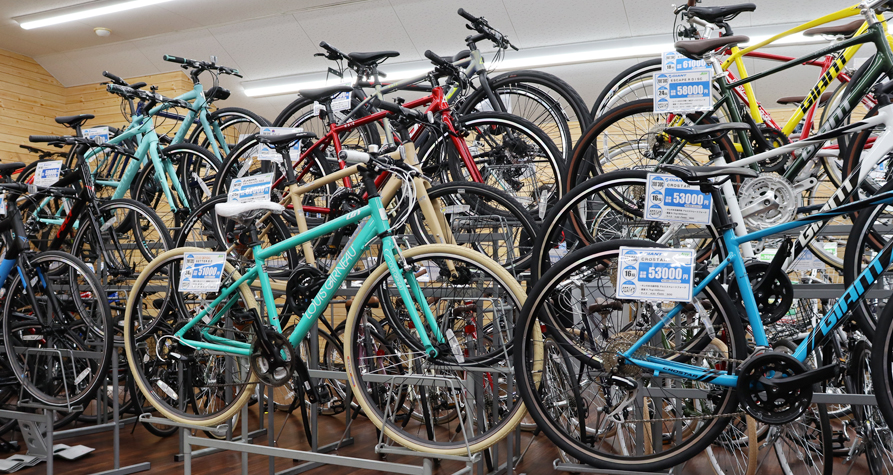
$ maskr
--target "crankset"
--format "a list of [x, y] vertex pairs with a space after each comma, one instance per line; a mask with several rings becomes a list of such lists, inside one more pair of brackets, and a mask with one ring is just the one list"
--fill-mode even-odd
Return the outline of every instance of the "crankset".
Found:
[[264, 329], [267, 345], [258, 338], [252, 344], [249, 359], [251, 370], [257, 375], [260, 382], [267, 386], [278, 387], [287, 384], [296, 368], [294, 350], [289, 341], [280, 333], [272, 329]]
[[804, 363], [786, 353], [775, 351], [767, 351], [753, 355], [746, 360], [739, 369], [737, 389], [741, 406], [750, 415], [760, 422], [774, 425], [787, 423], [797, 419], [805, 412], [811, 403], [813, 394], [813, 385], [831, 378], [839, 373], [839, 366], [833, 364], [812, 370]]

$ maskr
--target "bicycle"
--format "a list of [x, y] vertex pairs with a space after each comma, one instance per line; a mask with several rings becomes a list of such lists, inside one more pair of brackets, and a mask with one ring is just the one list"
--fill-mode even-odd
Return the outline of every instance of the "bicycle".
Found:
[[[451, 57], [430, 56], [439, 58], [442, 64], [457, 63], [463, 68], [461, 79], [449, 81], [445, 95], [448, 102], [454, 106], [458, 117], [475, 112], [507, 112], [526, 119], [554, 138], [556, 147], [566, 161], [569, 157], [576, 137], [591, 122], [586, 104], [572, 87], [556, 76], [538, 71], [524, 70], [505, 73], [491, 78], [477, 44], [488, 39], [498, 49], [494, 63], [500, 59], [508, 48], [516, 49], [506, 36], [491, 26], [485, 18], [473, 16], [460, 8], [457, 13], [470, 23], [465, 27], [477, 33], [465, 39], [467, 49]], [[338, 63], [338, 75], [343, 78], [347, 71], [352, 70], [357, 79], [351, 92], [351, 107], [358, 105], [368, 97], [363, 88], [376, 88], [376, 81], [367, 59], [376, 53], [344, 53], [324, 41], [319, 44], [326, 52], [315, 54]], [[301, 96], [283, 109], [273, 124], [282, 127], [300, 127], [321, 136], [330, 129], [328, 124], [314, 121], [318, 116], [313, 107], [314, 99]], [[354, 139], [363, 146], [370, 144], [381, 145], [378, 129], [371, 127], [357, 128], [358, 136], [348, 137], [342, 136], [342, 142], [347, 143]], [[430, 93], [430, 88], [419, 85], [410, 85], [406, 90]], [[470, 90], [470, 79], [478, 77], [479, 87]], [[375, 108], [367, 108], [363, 114], [375, 113]], [[419, 142], [420, 150], [426, 142]], [[400, 53], [388, 52], [393, 57]], [[390, 84], [381, 83], [385, 88]], [[349, 120], [339, 117], [343, 121]]]
[[[368, 204], [337, 219], [263, 249], [253, 220], [269, 212], [283, 212], [284, 206], [268, 201], [217, 204], [216, 214], [242, 222], [241, 241], [253, 249], [254, 265], [245, 267], [244, 275], [227, 262], [222, 263], [226, 281], [220, 292], [194, 294], [171, 291], [169, 275], [180, 275], [180, 263], [188, 253], [202, 251], [197, 248], [175, 249], [159, 256], [141, 274], [128, 300], [125, 324], [125, 346], [130, 367], [142, 394], [165, 416], [177, 421], [210, 426], [227, 420], [246, 403], [257, 380], [272, 386], [286, 384], [296, 369], [311, 403], [324, 398], [293, 349], [305, 337], [372, 237], [381, 236], [384, 264], [374, 271], [359, 292], [347, 320], [345, 358], [354, 396], [366, 415], [392, 439], [407, 446], [457, 454], [489, 447], [523, 417], [523, 405], [517, 403], [503, 411], [494, 411], [486, 426], [464, 427], [467, 441], [437, 441], [431, 432], [457, 430], [449, 421], [463, 425], [463, 417], [444, 420], [435, 426], [427, 415], [428, 403], [443, 404], [469, 394], [445, 390], [427, 391], [425, 381], [439, 371], [448, 382], [452, 373], [464, 374], [468, 384], [498, 390], [507, 381], [486, 364], [506, 363], [506, 333], [524, 295], [516, 281], [498, 264], [472, 251], [453, 246], [431, 245], [400, 252], [388, 230], [392, 229], [373, 181], [383, 170], [402, 175], [407, 187], [418, 171], [400, 162], [399, 154], [391, 158], [362, 155], [347, 158], [363, 164], [360, 170], [369, 193]], [[369, 217], [356, 232], [288, 339], [281, 335], [281, 324], [263, 261], [270, 256]], [[383, 282], [393, 286], [409, 320], [390, 321], [392, 327], [410, 325], [413, 338], [401, 340], [402, 356], [388, 352], [363, 336], [366, 326], [355, 317]], [[483, 294], [490, 312], [498, 312], [487, 320], [498, 323], [500, 331], [492, 331], [492, 345], [469, 341], [461, 330], [467, 322], [436, 319], [425, 296], [434, 296], [438, 307], [462, 299], [480, 299]], [[184, 373], [190, 395], [201, 395], [201, 414], [188, 413], [179, 403], [184, 398], [171, 389], [176, 373]], [[418, 424], [405, 428], [418, 406], [430, 441], [412, 434]], [[266, 318], [264, 323], [249, 285], [256, 280], [260, 282]], [[388, 364], [361, 371], [357, 365], [384, 362]], [[467, 285], [474, 281], [490, 291], [487, 295]], [[422, 286], [416, 274], [426, 275], [431, 287]], [[289, 183], [295, 179], [291, 167], [284, 167]], [[411, 389], [394, 391], [388, 381]], [[430, 358], [444, 366], [434, 367], [424, 362]], [[219, 388], [227, 388], [232, 396], [225, 399]], [[401, 374], [416, 374], [423, 379], [403, 378]], [[454, 350], [444, 344], [451, 333]], [[402, 413], [395, 422], [388, 417], [396, 412]], [[412, 147], [405, 147], [399, 152], [413, 154]], [[475, 367], [484, 369], [483, 375], [476, 375]], [[454, 294], [446, 285], [458, 285]], [[412, 357], [413, 353], [425, 355], [421, 360]], [[415, 373], [423, 367], [432, 373]], [[324, 187], [325, 179], [313, 184]], [[153, 304], [163, 298], [166, 304]]]
[[[69, 407], [84, 403], [95, 395], [97, 387], [104, 382], [113, 351], [112, 314], [105, 292], [92, 270], [74, 256], [57, 251], [34, 252], [29, 250], [22, 217], [17, 207], [6, 204], [6, 219], [0, 220], [0, 227], [5, 245], [5, 255], [0, 267], [0, 276], [5, 283], [3, 290], [3, 340], [8, 364], [25, 391], [44, 404]], [[0, 189], [10, 198], [29, 191], [25, 184], [0, 182]], [[23, 163], [0, 163], [0, 176], [8, 180], [15, 171], [24, 167]], [[74, 197], [75, 191], [63, 188], [38, 188], [56, 195]]]

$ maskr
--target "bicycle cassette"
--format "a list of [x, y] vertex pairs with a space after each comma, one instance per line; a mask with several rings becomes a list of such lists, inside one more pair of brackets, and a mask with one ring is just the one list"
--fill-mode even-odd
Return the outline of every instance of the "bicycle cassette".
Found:
[[774, 351], [754, 354], [743, 363], [738, 372], [737, 390], [741, 407], [759, 422], [776, 425], [790, 422], [801, 416], [811, 404], [814, 387], [810, 384], [783, 387], [775, 384], [783, 379], [805, 373], [809, 370], [804, 363], [785, 353]]
[[793, 219], [800, 204], [800, 196], [794, 189], [792, 184], [784, 178], [776, 174], [762, 173], [758, 177], [746, 180], [740, 188], [738, 194], [738, 201], [746, 226], [751, 229], [763, 229], [780, 224], [789, 222]]

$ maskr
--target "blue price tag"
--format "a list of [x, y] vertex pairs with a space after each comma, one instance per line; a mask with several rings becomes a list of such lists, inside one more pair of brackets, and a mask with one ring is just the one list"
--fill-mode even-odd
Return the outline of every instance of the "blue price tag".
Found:
[[712, 69], [686, 72], [662, 72], [654, 73], [654, 113], [674, 113], [707, 110], [712, 109]]
[[662, 55], [662, 70], [672, 72], [681, 72], [706, 69], [709, 67], [705, 60], [695, 60], [687, 57], [677, 52], [674, 51], [670, 52], [664, 52]]
[[681, 249], [651, 248], [637, 248], [621, 247], [620, 252], [619, 270], [616, 285], [616, 296], [621, 299], [642, 300], [678, 301], [686, 302], [691, 301], [693, 289], [694, 251]]
[[186, 253], [184, 256], [183, 265], [178, 288], [180, 292], [198, 292], [205, 293], [218, 291], [223, 273], [226, 254], [223, 252], [210, 252], [206, 253]]
[[712, 204], [712, 199], [709, 194], [701, 192], [699, 188], [685, 183], [677, 177], [667, 174], [649, 173], [646, 189], [647, 198], [645, 219], [664, 222], [675, 222], [689, 224], [709, 224], [711, 220]]

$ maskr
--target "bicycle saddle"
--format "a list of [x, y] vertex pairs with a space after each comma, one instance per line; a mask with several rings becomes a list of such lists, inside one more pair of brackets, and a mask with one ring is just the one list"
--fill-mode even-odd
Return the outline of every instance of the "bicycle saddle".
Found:
[[295, 132], [291, 133], [276, 135], [265, 135], [257, 134], [257, 141], [260, 143], [272, 145], [274, 148], [279, 145], [285, 144], [289, 144], [303, 138], [316, 138], [316, 134], [309, 132]]
[[741, 35], [733, 35], [724, 37], [709, 39], [689, 41], [678, 41], [673, 45], [676, 51], [692, 59], [700, 59], [703, 55], [716, 49], [749, 41], [749, 37]]
[[364, 66], [370, 66], [377, 63], [382, 60], [393, 57], [397, 57], [400, 53], [396, 51], [379, 51], [377, 52], [356, 52], [348, 53], [348, 57], [354, 62]]
[[673, 175], [681, 179], [686, 183], [691, 185], [712, 184], [709, 180], [711, 178], [720, 177], [741, 176], [747, 178], [753, 178], [758, 176], [758, 172], [748, 167], [708, 166], [692, 166], [670, 165], [660, 165], [660, 170]]
[[[785, 96], [777, 100], [777, 103], [784, 105], [794, 104], [798, 104], [803, 103], [807, 96]], [[822, 94], [819, 100], [819, 105], [822, 106], [831, 98], [833, 92], [829, 91]]]
[[280, 214], [285, 210], [284, 206], [278, 203], [270, 201], [256, 201], [247, 203], [235, 202], [229, 202], [219, 203], [215, 205], [215, 211], [219, 217], [233, 218], [237, 221], [242, 221], [251, 220], [254, 216], [255, 212], [261, 211], [265, 213], [270, 212], [274, 214]]
[[91, 114], [79, 114], [81, 115], [69, 116], [63, 116], [55, 118], [55, 122], [72, 128], [82, 125], [88, 120], [95, 118], [95, 116]]
[[724, 6], [700, 7], [689, 7], [687, 11], [689, 15], [706, 21], [710, 23], [726, 22], [732, 19], [739, 14], [743, 12], [751, 12], [756, 9], [756, 5], [752, 3], [739, 4]]
[[302, 97], [316, 101], [322, 101], [326, 99], [330, 99], [334, 94], [352, 91], [352, 86], [343, 84], [332, 86], [322, 88], [308, 89], [303, 89], [298, 92]]
[[450, 63], [454, 63], [463, 59], [468, 58], [471, 56], [470, 50], [464, 50], [452, 56], [438, 56], [444, 61]]
[[845, 24], [826, 27], [813, 28], [804, 31], [803, 35], [808, 37], [826, 35], [842, 35], [846, 37], [852, 36], [863, 24], [865, 20], [859, 19]]
[[723, 123], [695, 125], [671, 127], [666, 128], [662, 131], [670, 136], [693, 142], [701, 141], [706, 139], [715, 140], [722, 134], [728, 131], [737, 130], [750, 130], [749, 124], [738, 122], [731, 122], [729, 123]]
[[4, 177], [8, 177], [15, 173], [16, 171], [25, 167], [26, 165], [21, 162], [11, 162], [7, 163], [0, 163], [0, 176]]

